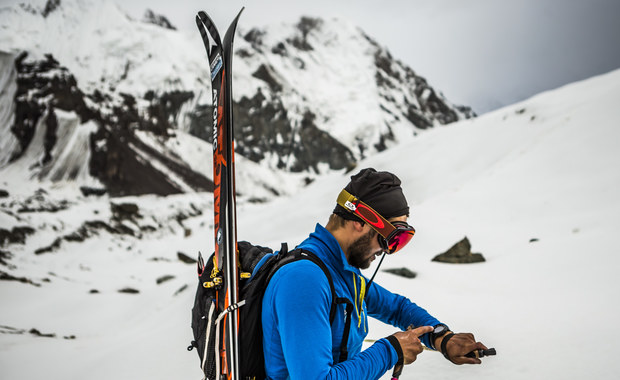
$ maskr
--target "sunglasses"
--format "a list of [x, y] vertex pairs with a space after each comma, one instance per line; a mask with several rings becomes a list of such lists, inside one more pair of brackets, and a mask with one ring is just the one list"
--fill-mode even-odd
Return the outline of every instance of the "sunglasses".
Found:
[[337, 204], [346, 209], [370, 225], [378, 234], [378, 240], [381, 247], [384, 251], [390, 254], [397, 252], [409, 243], [415, 233], [415, 229], [405, 222], [397, 221], [391, 223], [372, 208], [345, 190], [342, 190], [337, 199]]

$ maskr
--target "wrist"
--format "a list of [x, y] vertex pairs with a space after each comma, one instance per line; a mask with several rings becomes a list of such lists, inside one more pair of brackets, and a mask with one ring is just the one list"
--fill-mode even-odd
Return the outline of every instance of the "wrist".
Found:
[[404, 366], [404, 354], [399, 340], [393, 335], [387, 337], [388, 342], [393, 346], [397, 353], [398, 358], [397, 362], [394, 366], [392, 378], [398, 379], [399, 378]]
[[440, 342], [439, 338], [440, 338], [446, 335], [450, 330], [448, 326], [442, 323], [439, 323], [433, 327], [433, 330], [429, 335], [428, 339], [430, 344], [430, 348], [431, 348], [437, 351], [440, 346]]
[[396, 365], [402, 365], [404, 361], [404, 356], [402, 348], [399, 341], [398, 340], [395, 336], [391, 335], [392, 336], [385, 337], [395, 350], [398, 358], [397, 361]]
[[441, 348], [443, 340], [446, 337], [450, 334], [455, 334], [450, 330], [449, 330], [437, 337], [435, 339], [431, 344], [433, 344], [433, 348], [438, 351], [441, 351]]
[[441, 352], [446, 359], [452, 362], [447, 352], [447, 344], [450, 339], [456, 335], [456, 334], [452, 332], [448, 332], [444, 337], [442, 337], [440, 345]]

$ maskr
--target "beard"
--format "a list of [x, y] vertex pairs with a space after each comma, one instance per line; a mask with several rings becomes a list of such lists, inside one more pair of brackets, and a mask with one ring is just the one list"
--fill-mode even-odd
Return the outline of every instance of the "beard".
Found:
[[357, 268], [361, 269], [365, 269], [369, 268], [371, 263], [375, 259], [376, 253], [381, 251], [373, 252], [371, 254], [371, 247], [372, 239], [376, 238], [377, 232], [371, 229], [367, 234], [362, 236], [352, 243], [349, 249], [349, 255], [348, 260], [349, 264]]

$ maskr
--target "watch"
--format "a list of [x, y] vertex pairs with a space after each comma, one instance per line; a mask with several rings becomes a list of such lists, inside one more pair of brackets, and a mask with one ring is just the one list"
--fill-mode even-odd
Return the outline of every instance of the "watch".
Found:
[[436, 350], [434, 346], [435, 342], [436, 339], [442, 336], [450, 330], [448, 326], [444, 324], [439, 324], [435, 325], [433, 330], [430, 334], [430, 343], [432, 348]]

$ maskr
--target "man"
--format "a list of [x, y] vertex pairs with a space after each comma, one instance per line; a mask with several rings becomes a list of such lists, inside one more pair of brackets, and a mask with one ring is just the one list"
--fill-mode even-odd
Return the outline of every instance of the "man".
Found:
[[[308, 260], [301, 260], [286, 265], [278, 270], [270, 281], [263, 299], [262, 322], [266, 372], [269, 379], [377, 379], [393, 367], [412, 363], [422, 351], [422, 342], [429, 348], [440, 350], [446, 358], [456, 364], [480, 364], [480, 359], [464, 356], [469, 352], [486, 348], [482, 343], [476, 342], [472, 334], [453, 334], [448, 327], [405, 297], [392, 293], [375, 283], [369, 284], [359, 270], [368, 268], [373, 260], [384, 252], [395, 253], [408, 243], [415, 231], [406, 223], [409, 213], [409, 208], [400, 186], [400, 180], [391, 173], [365, 169], [353, 177], [338, 197], [337, 205], [325, 228], [318, 224], [314, 232], [297, 247], [315, 254], [325, 265], [331, 275], [337, 298], [345, 300], [347, 304], [338, 305], [337, 314], [330, 324], [332, 296], [328, 279], [319, 266]], [[361, 347], [368, 330], [367, 316], [373, 317], [404, 330], [376, 342], [362, 352]]]

